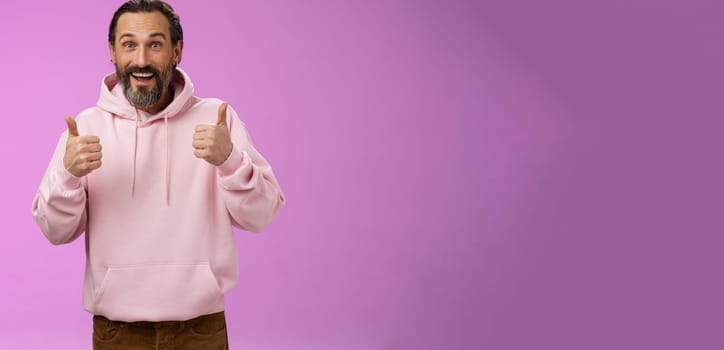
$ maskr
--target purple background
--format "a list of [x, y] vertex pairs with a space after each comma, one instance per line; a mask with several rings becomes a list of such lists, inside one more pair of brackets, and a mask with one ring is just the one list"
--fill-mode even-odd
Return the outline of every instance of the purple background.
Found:
[[[263, 235], [237, 232], [241, 274], [239, 286], [226, 297], [232, 349], [577, 349], [724, 349], [724, 165], [722, 133], [724, 129], [724, 3], [719, 0], [617, 0], [395, 1], [267, 0], [263, 1], [173, 1], [187, 35], [182, 65], [195, 83], [198, 95], [228, 100], [246, 122], [258, 148], [272, 164], [289, 202]], [[90, 315], [81, 309], [84, 240], [58, 248], [47, 242], [30, 216], [31, 201], [64, 124], [63, 117], [96, 103], [101, 76], [112, 70], [106, 44], [108, 22], [119, 1], [29, 1], [4, 3], [0, 16], [3, 124], [0, 133], [3, 174], [2, 216], [4, 240], [0, 247], [0, 349], [90, 349]]]

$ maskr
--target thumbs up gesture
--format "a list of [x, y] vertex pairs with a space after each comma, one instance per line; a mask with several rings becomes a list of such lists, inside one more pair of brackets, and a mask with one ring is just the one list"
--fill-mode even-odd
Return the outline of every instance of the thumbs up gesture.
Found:
[[217, 166], [223, 163], [229, 156], [233, 148], [226, 120], [226, 117], [228, 104], [225, 102], [219, 107], [217, 121], [215, 125], [201, 124], [196, 126], [192, 145], [194, 149], [194, 155], [198, 158], [204, 159], [211, 164]]
[[101, 166], [101, 161], [102, 155], [99, 137], [91, 135], [83, 136], [79, 136], [76, 122], [71, 116], [65, 118], [68, 128], [68, 135], [65, 154], [63, 160], [64, 167], [69, 173], [77, 177], [81, 177], [86, 175]]

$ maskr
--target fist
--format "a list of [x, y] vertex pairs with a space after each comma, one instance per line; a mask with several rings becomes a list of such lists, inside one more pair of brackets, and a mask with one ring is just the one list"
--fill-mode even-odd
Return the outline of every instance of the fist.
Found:
[[81, 177], [86, 175], [101, 166], [101, 159], [102, 157], [100, 139], [96, 136], [91, 135], [83, 136], [79, 136], [76, 123], [73, 118], [69, 116], [65, 118], [68, 128], [68, 136], [66, 144], [66, 148], [63, 160], [64, 167], [69, 173], [77, 177]]
[[194, 149], [194, 155], [198, 158], [203, 159], [213, 165], [217, 166], [222, 164], [229, 156], [233, 148], [226, 120], [226, 117], [228, 104], [225, 102], [219, 107], [217, 121], [214, 125], [205, 124], [197, 125], [194, 132], [192, 145]]

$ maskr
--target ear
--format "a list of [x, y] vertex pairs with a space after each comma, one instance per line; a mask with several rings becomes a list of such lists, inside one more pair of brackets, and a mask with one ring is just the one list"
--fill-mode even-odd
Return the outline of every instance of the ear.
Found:
[[111, 62], [115, 65], [117, 61], [116, 62], [116, 58], [114, 46], [112, 43], [110, 43], [108, 44], [110, 56], [111, 58]]
[[173, 54], [174, 58], [173, 59], [174, 65], [176, 65], [180, 64], [182, 56], [183, 46], [183, 41], [179, 40], [176, 45], [173, 49]]

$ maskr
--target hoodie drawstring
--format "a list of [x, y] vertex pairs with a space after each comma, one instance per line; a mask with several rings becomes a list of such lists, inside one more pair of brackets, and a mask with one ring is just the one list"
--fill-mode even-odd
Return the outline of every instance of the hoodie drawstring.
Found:
[[[165, 148], [165, 174], [164, 172], [165, 182], [164, 190], [165, 192], [165, 199], [167, 206], [170, 205], [170, 168], [169, 145], [168, 116], [166, 113], [164, 116]], [[140, 121], [138, 114], [136, 116], [136, 121], [134, 129], [134, 139], [131, 183], [131, 196], [133, 196], [135, 192], [135, 184], [138, 142], [138, 132]]]
[[168, 207], [170, 204], [170, 168], [169, 145], [168, 121], [168, 115], [166, 114], [164, 115], [165, 131], [165, 191], [166, 203]]
[[140, 122], [138, 118], [138, 113], [136, 116], [136, 121], [134, 129], [134, 138], [132, 167], [131, 188], [131, 196], [133, 197], [135, 190], [136, 163], [137, 155], [138, 132], [139, 124]]

